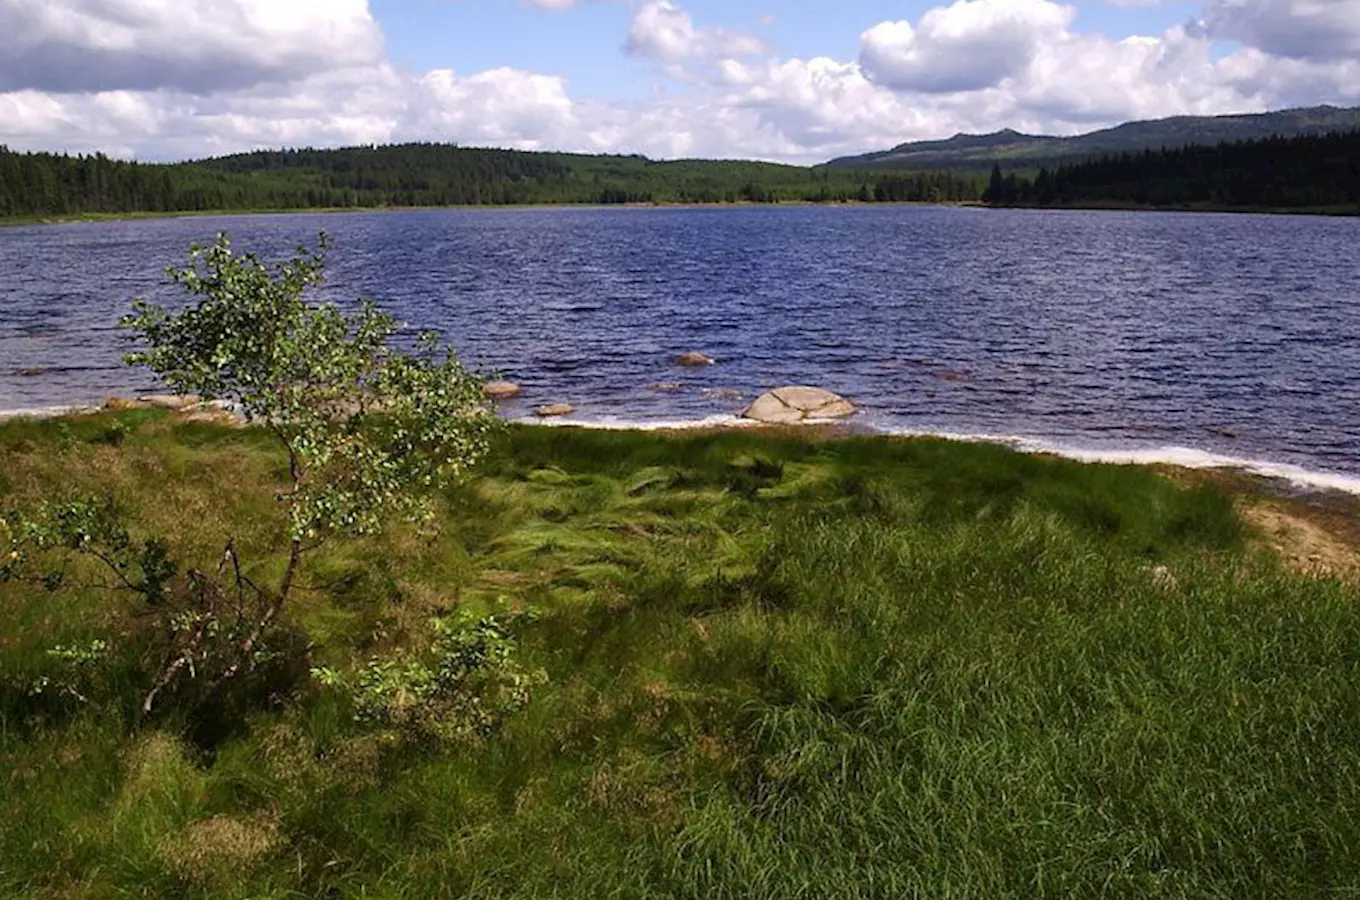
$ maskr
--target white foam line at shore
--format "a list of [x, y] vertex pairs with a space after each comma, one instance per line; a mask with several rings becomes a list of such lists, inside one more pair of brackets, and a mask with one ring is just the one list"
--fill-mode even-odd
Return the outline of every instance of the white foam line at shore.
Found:
[[551, 427], [573, 427], [597, 430], [628, 431], [646, 431], [695, 430], [718, 427], [742, 428], [747, 427], [758, 427], [761, 423], [731, 415], [715, 415], [700, 419], [654, 420], [643, 421], [608, 417], [585, 419], [580, 419], [569, 416], [544, 418], [528, 415], [507, 420], [514, 424], [537, 425]]
[[880, 433], [911, 437], [932, 437], [969, 442], [1000, 444], [1024, 453], [1055, 455], [1081, 462], [1123, 465], [1147, 465], [1162, 464], [1191, 469], [1230, 469], [1243, 471], [1269, 478], [1284, 480], [1299, 487], [1317, 490], [1331, 490], [1360, 495], [1360, 476], [1313, 470], [1292, 464], [1228, 456], [1198, 449], [1170, 445], [1141, 448], [1086, 448], [1021, 436], [961, 433], [907, 429], [885, 429]]
[[16, 418], [37, 418], [41, 419], [61, 417], [66, 415], [90, 413], [99, 411], [101, 407], [82, 404], [35, 407], [15, 409], [0, 409], [0, 421]]

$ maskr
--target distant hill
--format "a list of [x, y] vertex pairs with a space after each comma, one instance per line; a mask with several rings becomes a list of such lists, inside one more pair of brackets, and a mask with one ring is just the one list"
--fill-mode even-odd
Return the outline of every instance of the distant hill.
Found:
[[140, 213], [489, 205], [660, 203], [735, 203], [913, 201], [942, 202], [977, 201], [987, 177], [941, 170], [907, 174], [885, 171], [836, 170], [744, 161], [698, 160], [653, 161], [639, 156], [599, 156], [461, 147], [444, 144], [408, 144], [388, 146], [262, 151], [175, 164], [146, 164], [92, 156], [13, 152], [0, 144], [0, 220]]
[[1360, 129], [1360, 109], [1320, 106], [1259, 114], [1206, 117], [1181, 116], [1157, 120], [1126, 123], [1116, 127], [1078, 136], [1062, 137], [1023, 134], [1009, 129], [986, 135], [961, 134], [949, 139], [906, 143], [886, 151], [836, 159], [826, 165], [839, 168], [878, 168], [902, 170], [953, 169], [988, 169], [996, 162], [1007, 168], [1036, 168], [1114, 152], [1183, 147], [1188, 144], [1215, 145], [1224, 142], [1326, 134]]

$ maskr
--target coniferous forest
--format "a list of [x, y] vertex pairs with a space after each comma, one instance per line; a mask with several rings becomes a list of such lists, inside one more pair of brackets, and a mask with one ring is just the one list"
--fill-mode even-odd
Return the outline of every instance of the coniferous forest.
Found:
[[1360, 213], [1360, 131], [1317, 136], [1281, 138], [1112, 155], [1050, 169], [1044, 168], [1031, 178], [1015, 172], [1004, 176], [1000, 167], [994, 167], [983, 200], [998, 205], [1089, 207], [1107, 205], [1136, 207], [1233, 209], [1238, 208], [1318, 210]]
[[821, 166], [809, 168], [757, 162], [696, 160], [654, 161], [638, 156], [597, 156], [466, 148], [436, 144], [254, 152], [195, 162], [155, 164], [114, 160], [102, 155], [79, 156], [15, 152], [0, 146], [0, 219], [177, 212], [549, 204], [855, 202], [984, 202], [995, 205], [1196, 209], [1270, 209], [1360, 212], [1360, 131], [1115, 154], [1036, 171], [1004, 171], [998, 162], [989, 180], [974, 173], [862, 171]]
[[986, 181], [975, 174], [940, 172], [903, 175], [800, 167], [757, 162], [686, 160], [659, 163], [639, 156], [595, 156], [463, 148], [431, 143], [398, 146], [256, 152], [188, 163], [151, 164], [117, 161], [100, 155], [80, 156], [13, 152], [0, 147], [0, 217], [268, 209], [350, 208], [546, 204], [916, 201], [952, 202], [976, 200]]

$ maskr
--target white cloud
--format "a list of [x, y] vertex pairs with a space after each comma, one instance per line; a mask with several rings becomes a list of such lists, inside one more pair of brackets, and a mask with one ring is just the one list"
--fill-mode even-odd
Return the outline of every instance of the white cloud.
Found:
[[[1207, 24], [1245, 34], [1254, 14], [1290, 12], [1307, 24], [1308, 0], [1259, 0], [1247, 11], [1226, 0], [1211, 0], [1205, 12], [1240, 17], [1122, 40], [1082, 31], [1072, 9], [1050, 0], [965, 0], [929, 11], [914, 22], [883, 22], [864, 31], [858, 60], [776, 57], [753, 36], [698, 26], [674, 0], [647, 0], [633, 10], [630, 51], [653, 62], [661, 85], [679, 77], [685, 84], [630, 103], [581, 99], [562, 76], [519, 70], [405, 72], [382, 59], [381, 37], [362, 0], [296, 0], [286, 7], [263, 0], [183, 0], [219, 26], [229, 20], [241, 28], [190, 54], [168, 37], [183, 22], [179, 7], [150, 0], [0, 0], [0, 50], [9, 50], [39, 33], [67, 48], [89, 47], [90, 64], [57, 85], [0, 54], [0, 142], [22, 149], [62, 149], [161, 159], [200, 157], [252, 148], [428, 140], [524, 148], [643, 153], [653, 156], [751, 157], [809, 162], [913, 140], [1010, 127], [1067, 134], [1135, 118], [1245, 111], [1329, 101], [1360, 103], [1360, 59], [1338, 55], [1335, 41], [1313, 58], [1290, 57], [1278, 33], [1222, 56]], [[229, 85], [211, 75], [211, 59], [244, 73]], [[66, 9], [75, 19], [53, 23], [47, 9]], [[537, 5], [566, 5], [565, 0], [536, 0]]]
[[673, 63], [693, 58], [718, 59], [760, 54], [766, 51], [764, 43], [756, 37], [737, 31], [715, 28], [696, 28], [689, 13], [669, 0], [648, 0], [638, 8], [631, 25], [625, 48], [630, 55]]
[[1267, 53], [1293, 59], [1360, 59], [1360, 0], [1207, 0], [1201, 24], [1207, 36], [1214, 39], [1238, 41]]
[[876, 82], [893, 88], [931, 93], [947, 93], [982, 89], [1022, 72], [1033, 60], [1044, 37], [1064, 30], [1076, 11], [1048, 0], [959, 0], [950, 6], [927, 11], [915, 28], [906, 21], [884, 22], [863, 33], [860, 63]]
[[364, 0], [22, 0], [0, 0], [0, 90], [37, 90], [55, 92], [176, 89], [203, 93], [244, 88], [268, 81], [290, 81], [332, 69], [380, 62], [384, 48], [381, 33]]
[[526, 149], [551, 149], [571, 143], [578, 138], [581, 127], [575, 104], [569, 96], [563, 79], [509, 68], [500, 68], [461, 78], [449, 70], [437, 70], [420, 77], [400, 127], [404, 134], [435, 140], [455, 138], [460, 142]]

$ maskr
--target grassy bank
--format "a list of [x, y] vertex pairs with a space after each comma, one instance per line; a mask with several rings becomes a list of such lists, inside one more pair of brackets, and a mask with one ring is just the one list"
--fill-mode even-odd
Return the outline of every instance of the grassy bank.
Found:
[[[212, 735], [176, 716], [141, 723], [134, 712], [142, 684], [131, 610], [115, 592], [0, 586], [0, 895], [8, 897], [338, 897], [1323, 897], [1360, 893], [1360, 630], [1348, 582], [1292, 574], [1258, 546], [1227, 493], [1134, 468], [1084, 465], [935, 440], [833, 439], [753, 431], [683, 435], [512, 428], [476, 480], [447, 495], [435, 531], [398, 530], [379, 540], [335, 543], [314, 555], [291, 619], [320, 664], [341, 671], [426, 641], [431, 616], [533, 606], [540, 614], [518, 626], [518, 659], [548, 675], [525, 708], [489, 737], [438, 748], [397, 741], [358, 722], [345, 698], [298, 677]], [[271, 497], [287, 466], [263, 435], [136, 414], [62, 421], [0, 423], [0, 508], [76, 493], [106, 495], [141, 529], [169, 534], [175, 552], [210, 566], [231, 534], [255, 574], [276, 569], [284, 538]], [[28, 689], [55, 665], [47, 650], [105, 637], [114, 652], [82, 685], [81, 700]]]

